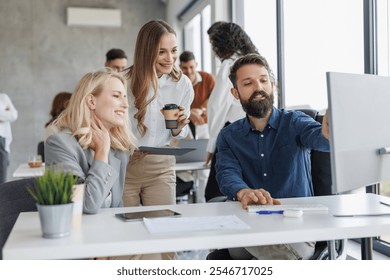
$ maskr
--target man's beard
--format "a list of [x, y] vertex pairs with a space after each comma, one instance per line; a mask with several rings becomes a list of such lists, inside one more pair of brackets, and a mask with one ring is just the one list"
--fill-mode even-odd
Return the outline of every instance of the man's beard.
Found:
[[[255, 91], [247, 101], [243, 101], [240, 96], [240, 101], [245, 112], [250, 116], [252, 116], [258, 118], [262, 118], [266, 116], [268, 112], [272, 109], [274, 102], [274, 94], [272, 93], [268, 94], [264, 91]], [[260, 95], [266, 99], [260, 100], [253, 100], [259, 95]]]

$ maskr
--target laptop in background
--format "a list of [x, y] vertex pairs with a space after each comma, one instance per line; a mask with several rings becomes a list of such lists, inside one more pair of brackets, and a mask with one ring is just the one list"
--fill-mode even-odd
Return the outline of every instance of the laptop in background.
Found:
[[183, 155], [176, 155], [176, 162], [178, 163], [197, 162], [201, 161], [205, 161], [207, 152], [207, 149], [208, 139], [196, 139], [186, 140], [182, 139], [181, 141], [180, 139], [177, 146], [181, 148], [194, 148], [196, 149]]

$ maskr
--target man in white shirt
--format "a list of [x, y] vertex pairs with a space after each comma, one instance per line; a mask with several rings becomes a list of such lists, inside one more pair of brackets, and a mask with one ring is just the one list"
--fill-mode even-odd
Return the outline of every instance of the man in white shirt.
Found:
[[3, 93], [0, 93], [0, 183], [6, 182], [7, 176], [7, 169], [9, 161], [8, 159], [8, 155], [10, 152], [10, 146], [12, 139], [11, 127], [10, 123], [16, 120], [18, 115], [17, 110], [16, 110], [7, 94]]
[[193, 53], [189, 51], [185, 51], [179, 56], [180, 62], [180, 67], [182, 71], [191, 81], [194, 88], [194, 100], [191, 105], [190, 125], [189, 125], [194, 139], [208, 139], [209, 137], [207, 122], [207, 110], [208, 100], [213, 89], [215, 84], [215, 79], [212, 74], [202, 71], [197, 71], [196, 69], [198, 64]]

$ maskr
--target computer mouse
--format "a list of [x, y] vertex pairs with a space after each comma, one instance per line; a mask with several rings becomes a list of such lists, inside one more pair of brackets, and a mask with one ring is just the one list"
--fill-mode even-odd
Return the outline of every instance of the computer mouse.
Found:
[[303, 211], [298, 209], [287, 209], [283, 211], [284, 218], [285, 217], [289, 217], [298, 218], [302, 216], [303, 215]]

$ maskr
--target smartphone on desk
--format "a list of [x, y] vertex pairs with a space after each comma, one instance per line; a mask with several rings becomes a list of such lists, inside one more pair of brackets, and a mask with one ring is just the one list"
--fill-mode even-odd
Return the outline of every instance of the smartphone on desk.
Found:
[[173, 211], [169, 209], [164, 209], [160, 210], [153, 210], [147, 211], [131, 212], [119, 213], [115, 214], [116, 217], [122, 220], [127, 221], [140, 221], [144, 218], [148, 218], [167, 217], [176, 217], [181, 215], [180, 213]]

